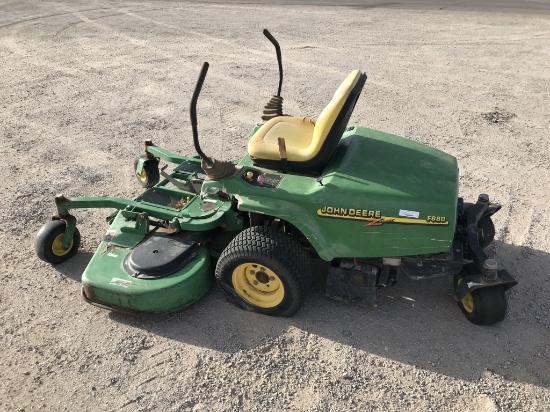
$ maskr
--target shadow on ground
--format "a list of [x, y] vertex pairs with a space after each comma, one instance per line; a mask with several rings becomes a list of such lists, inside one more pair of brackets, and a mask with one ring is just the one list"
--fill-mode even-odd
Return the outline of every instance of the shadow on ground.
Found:
[[550, 288], [543, 280], [548, 277], [547, 271], [550, 266], [550, 254], [528, 248], [495, 242], [490, 252], [521, 282], [517, 287], [508, 292], [509, 309], [507, 318], [500, 324], [492, 326], [477, 326], [467, 322], [452, 297], [450, 279], [441, 277], [417, 282], [403, 277], [394, 288], [381, 289], [377, 306], [364, 308], [325, 299], [320, 284], [315, 287], [301, 311], [292, 318], [272, 318], [240, 310], [227, 302], [218, 288], [214, 288], [197, 304], [179, 313], [165, 316], [143, 317], [109, 313], [112, 320], [174, 340], [227, 353], [250, 349], [277, 337], [293, 328], [381, 357], [464, 380], [476, 381], [487, 371], [497, 373], [509, 380], [529, 383], [542, 386], [550, 386], [548, 352], [549, 322], [545, 314], [548, 309], [546, 302]]
[[59, 273], [67, 278], [77, 282], [81, 282], [81, 278], [83, 273], [91, 259], [93, 255], [93, 252], [80, 251], [74, 257], [67, 261], [61, 264], [56, 265], [55, 268]]

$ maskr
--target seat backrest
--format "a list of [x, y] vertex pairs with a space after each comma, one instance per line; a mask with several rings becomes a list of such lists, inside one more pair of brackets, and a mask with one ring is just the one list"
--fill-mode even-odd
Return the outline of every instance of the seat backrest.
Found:
[[336, 91], [332, 99], [317, 118], [311, 144], [313, 146], [318, 146], [314, 153], [318, 152], [328, 135], [338, 115], [342, 109], [346, 100], [349, 96], [357, 83], [361, 75], [360, 70], [353, 70], [341, 84]]
[[314, 146], [313, 151], [314, 155], [312, 159], [308, 161], [294, 164], [292, 168], [295, 170], [314, 173], [321, 173], [325, 166], [329, 161], [333, 154], [348, 123], [358, 98], [366, 81], [367, 76], [359, 70], [353, 70], [336, 91], [333, 98], [317, 118], [310, 147]]

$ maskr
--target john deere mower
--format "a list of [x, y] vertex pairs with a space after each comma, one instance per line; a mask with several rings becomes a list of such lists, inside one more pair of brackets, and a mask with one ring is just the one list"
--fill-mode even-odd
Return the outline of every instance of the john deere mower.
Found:
[[[280, 45], [267, 30], [263, 32], [276, 49], [279, 71], [278, 91], [265, 106], [261, 124], [254, 126], [245, 156], [235, 162], [220, 161], [206, 155], [200, 147], [197, 126], [196, 105], [209, 65], [204, 63], [189, 106], [196, 157], [180, 156], [145, 140], [145, 153], [134, 161], [135, 176], [145, 191], [132, 200], [113, 197], [55, 197], [57, 215], [38, 232], [34, 246], [39, 258], [54, 265], [66, 261], [78, 252], [80, 236], [72, 210], [82, 208], [116, 208], [108, 218], [109, 227], [82, 276], [82, 296], [87, 302], [107, 309], [130, 312], [162, 313], [180, 310], [203, 297], [215, 280], [231, 302], [244, 309], [267, 315], [291, 316], [301, 307], [313, 276], [326, 276], [326, 293], [329, 297], [372, 306], [381, 287], [394, 284], [403, 275], [418, 279], [440, 276], [454, 277], [454, 298], [469, 321], [478, 324], [493, 324], [504, 319], [507, 305], [505, 291], [518, 283], [483, 250], [493, 241], [495, 230], [491, 217], [502, 207], [481, 193], [475, 203], [467, 203], [458, 197], [458, 169], [455, 157], [411, 140], [361, 126], [347, 124], [367, 77], [359, 69], [351, 72], [336, 91], [332, 99], [316, 118], [284, 116], [281, 92], [283, 75]], [[328, 273], [312, 273], [313, 259], [325, 260]], [[170, 173], [159, 167], [160, 160], [175, 165]]]

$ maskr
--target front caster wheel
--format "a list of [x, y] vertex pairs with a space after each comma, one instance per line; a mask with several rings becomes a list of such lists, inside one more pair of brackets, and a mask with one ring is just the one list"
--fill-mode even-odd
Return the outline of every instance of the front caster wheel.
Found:
[[[145, 188], [150, 188], [157, 184], [160, 180], [159, 167], [159, 160], [156, 158], [149, 158], [142, 156], [138, 157], [134, 160], [134, 169], [137, 180], [140, 185]], [[141, 162], [141, 166], [138, 172], [138, 165], [139, 167]]]
[[[496, 286], [487, 287], [474, 290], [457, 303], [468, 320], [477, 325], [491, 325], [502, 321], [505, 317], [507, 309], [507, 302], [505, 294], [505, 290], [503, 285], [494, 285]], [[463, 277], [457, 275], [454, 280], [456, 288], [461, 282]]]
[[52, 264], [56, 264], [61, 263], [69, 259], [76, 254], [77, 251], [80, 244], [80, 233], [76, 227], [68, 249], [63, 249], [62, 244], [63, 239], [66, 228], [66, 223], [61, 220], [54, 220], [44, 225], [37, 234], [34, 245], [37, 256], [42, 260]]
[[301, 245], [287, 234], [269, 227], [256, 226], [247, 229], [237, 235], [222, 253], [218, 261], [216, 269], [216, 279], [222, 288], [233, 302], [238, 306], [262, 314], [274, 316], [290, 316], [297, 312], [304, 300], [311, 278], [311, 267], [308, 255]]

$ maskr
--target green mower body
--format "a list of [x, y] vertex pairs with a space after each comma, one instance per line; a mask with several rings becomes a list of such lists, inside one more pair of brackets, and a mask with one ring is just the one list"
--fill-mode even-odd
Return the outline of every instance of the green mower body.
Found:
[[[254, 167], [250, 156], [245, 156], [237, 165], [242, 169], [237, 177], [222, 181], [226, 191], [238, 197], [238, 210], [272, 216], [290, 223], [301, 232], [323, 260], [330, 261], [336, 258], [367, 258], [415, 255], [439, 253], [449, 250], [454, 236], [458, 191], [458, 170], [455, 158], [438, 150], [407, 139], [363, 127], [350, 126], [344, 134], [332, 159], [320, 176], [289, 175]], [[204, 182], [205, 191], [220, 187], [220, 182]]]

